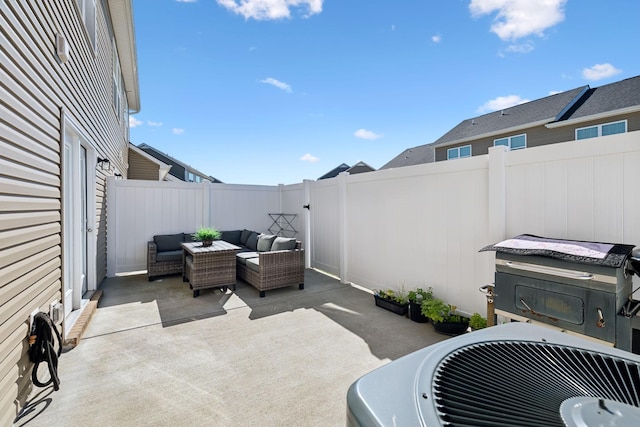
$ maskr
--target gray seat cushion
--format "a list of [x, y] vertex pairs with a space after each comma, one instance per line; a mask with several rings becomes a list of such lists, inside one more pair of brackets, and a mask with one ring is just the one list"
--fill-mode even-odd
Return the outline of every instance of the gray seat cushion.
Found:
[[253, 271], [258, 272], [259, 272], [259, 258], [251, 258], [246, 260], [246, 264], [247, 268]]
[[157, 252], [156, 259], [156, 261], [160, 262], [173, 261], [178, 261], [182, 259], [183, 251], [181, 250], [175, 250], [173, 251], [169, 251]]
[[260, 256], [257, 252], [241, 252], [236, 254], [236, 260], [241, 264], [246, 264], [246, 260], [256, 258]]
[[272, 244], [276, 237], [275, 235], [260, 234], [258, 239], [257, 246], [257, 251], [262, 252], [266, 252], [271, 250]]
[[271, 249], [272, 251], [285, 250], [292, 250], [296, 248], [297, 243], [295, 238], [291, 238], [277, 237], [274, 241]]
[[157, 252], [174, 251], [182, 249], [180, 244], [184, 241], [184, 233], [177, 233], [179, 234], [163, 235], [158, 235], [154, 236], [154, 241], [157, 247]]

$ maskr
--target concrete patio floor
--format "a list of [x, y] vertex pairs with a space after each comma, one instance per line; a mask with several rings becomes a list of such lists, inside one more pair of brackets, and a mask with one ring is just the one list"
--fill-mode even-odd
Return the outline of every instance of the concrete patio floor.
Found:
[[372, 294], [353, 285], [346, 285], [317, 271], [306, 270], [304, 291], [294, 287], [270, 291], [261, 299], [254, 288], [239, 280], [236, 291], [203, 290], [197, 299], [178, 275], [149, 283], [145, 274], [105, 279], [102, 285], [103, 297], [78, 347], [62, 354], [59, 363], [60, 391], [54, 392], [52, 387], [34, 389], [20, 418], [14, 424], [19, 426], [226, 426], [345, 426], [346, 393], [349, 386], [361, 376], [395, 359], [447, 338], [435, 332], [430, 325], [417, 323], [375, 306]]

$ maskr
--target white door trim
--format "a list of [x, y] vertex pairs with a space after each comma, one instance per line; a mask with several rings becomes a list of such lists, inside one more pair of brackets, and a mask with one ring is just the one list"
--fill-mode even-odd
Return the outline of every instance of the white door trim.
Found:
[[[86, 281], [88, 291], [96, 290], [96, 244], [97, 240], [96, 223], [96, 150], [90, 139], [74, 121], [71, 117], [63, 112], [62, 117], [62, 133], [63, 147], [61, 159], [62, 167], [61, 177], [62, 199], [62, 208], [63, 282], [62, 286], [63, 296], [67, 288], [66, 280], [72, 280], [72, 307], [64, 306], [66, 314], [82, 308], [82, 238], [86, 235], [87, 242], [86, 249]], [[82, 198], [80, 180], [73, 178], [79, 177], [81, 168], [80, 157], [81, 146], [86, 150], [86, 177], [87, 187], [86, 196], [88, 225], [82, 223], [80, 206]], [[68, 142], [71, 148], [70, 164], [65, 160], [64, 147]], [[67, 232], [67, 226], [72, 230]], [[72, 177], [69, 183], [68, 176]]]

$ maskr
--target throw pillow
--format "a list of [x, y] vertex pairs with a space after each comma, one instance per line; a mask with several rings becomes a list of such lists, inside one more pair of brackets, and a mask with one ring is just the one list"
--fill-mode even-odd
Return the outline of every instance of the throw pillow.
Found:
[[257, 250], [260, 252], [266, 252], [271, 250], [272, 244], [276, 237], [275, 235], [260, 234], [259, 237], [257, 244]]
[[271, 249], [272, 251], [285, 250], [292, 250], [296, 248], [297, 243], [295, 238], [291, 238], [277, 237], [273, 242]]
[[257, 250], [258, 235], [256, 232], [252, 232], [248, 239], [247, 238], [246, 247], [252, 250]]
[[240, 238], [240, 244], [244, 246], [246, 246], [247, 241], [250, 236], [252, 232], [252, 231], [245, 229], [243, 230], [242, 230]]

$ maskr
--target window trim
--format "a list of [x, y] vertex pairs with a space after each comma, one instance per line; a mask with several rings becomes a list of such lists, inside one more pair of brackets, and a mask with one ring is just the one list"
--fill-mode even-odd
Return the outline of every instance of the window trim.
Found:
[[116, 115], [118, 122], [121, 122], [122, 117], [122, 95], [123, 85], [121, 68], [116, 44], [114, 39], [112, 39], [112, 55], [113, 59], [112, 72], [112, 85], [113, 87], [112, 102]]
[[[80, 20], [83, 24], [84, 29], [86, 37], [88, 38], [89, 44], [93, 49], [94, 53], [97, 51], [97, 7], [98, 0], [76, 0], [74, 3], [76, 4], [78, 11]], [[92, 25], [88, 25], [86, 13], [88, 12], [87, 5], [88, 4], [92, 7], [90, 11], [92, 14], [93, 21]]]
[[[528, 134], [524, 133], [523, 134], [513, 135], [511, 136], [494, 139], [493, 144], [494, 147], [503, 144], [496, 144], [497, 141], [507, 140], [507, 144], [506, 146], [511, 150], [516, 150], [523, 149], [527, 148], [527, 135]], [[524, 137], [524, 146], [520, 147], [513, 148], [512, 145], [512, 139], [517, 138], [519, 137]]]
[[[449, 148], [447, 150], [447, 160], [453, 160], [463, 158], [468, 158], [473, 156], [472, 151], [472, 145], [468, 144], [468, 145], [461, 146]], [[469, 154], [470, 155], [461, 157], [460, 154], [460, 149], [469, 147]], [[458, 153], [456, 157], [451, 157], [450, 153], [455, 150]]]
[[[617, 134], [624, 133], [628, 132], [628, 119], [621, 119], [623, 120], [618, 120], [611, 122], [603, 123], [587, 126], [582, 127], [580, 128], [576, 128], [574, 132], [574, 136], [576, 141], [587, 139], [602, 137], [602, 127], [608, 125], [616, 124], [620, 123], [624, 123], [625, 127], [625, 131]], [[597, 136], [593, 137], [584, 138], [578, 139], [578, 133], [579, 131], [587, 129], [591, 129], [592, 128], [597, 128]], [[605, 135], [608, 136], [610, 135]]]

